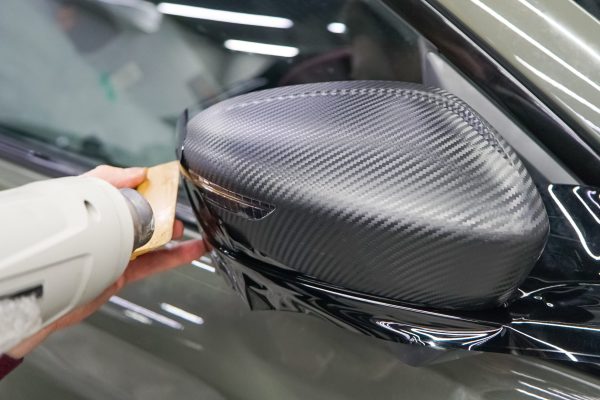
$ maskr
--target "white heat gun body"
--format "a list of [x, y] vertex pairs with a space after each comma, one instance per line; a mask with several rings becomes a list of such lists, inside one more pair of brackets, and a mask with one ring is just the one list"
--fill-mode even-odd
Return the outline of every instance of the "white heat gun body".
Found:
[[38, 314], [36, 324], [30, 321], [15, 330], [29, 330], [18, 335], [27, 335], [96, 297], [122, 274], [130, 259], [133, 250], [148, 242], [153, 232], [153, 214], [150, 205], [139, 193], [132, 189], [117, 189], [106, 182], [96, 178], [82, 176], [62, 178], [36, 182], [13, 189], [0, 191], [0, 290], [0, 302], [6, 306], [12, 304], [0, 317], [0, 347], [12, 345], [10, 338], [2, 340], [2, 334], [20, 324], [18, 316], [5, 314], [19, 311], [19, 298], [26, 298], [35, 303]]

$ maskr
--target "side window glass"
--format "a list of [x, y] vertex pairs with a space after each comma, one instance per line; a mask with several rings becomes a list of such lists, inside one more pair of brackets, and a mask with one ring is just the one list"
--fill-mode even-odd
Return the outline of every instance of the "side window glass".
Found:
[[250, 91], [279, 86], [331, 80], [369, 79], [399, 80], [421, 82], [421, 39], [411, 28], [377, 1], [309, 0], [262, 0], [171, 2], [80, 0], [3, 0], [0, 16], [0, 88], [0, 125], [16, 135], [23, 135], [89, 157], [95, 161], [123, 165], [150, 165], [174, 158], [174, 124], [182, 110], [193, 105], [205, 107], [222, 98]]

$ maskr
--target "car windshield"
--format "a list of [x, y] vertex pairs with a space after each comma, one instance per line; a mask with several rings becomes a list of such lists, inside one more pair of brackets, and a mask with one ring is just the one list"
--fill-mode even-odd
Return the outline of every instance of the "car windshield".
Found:
[[174, 124], [181, 112], [191, 106], [203, 108], [220, 99], [245, 92], [279, 86], [322, 81], [360, 79], [386, 79], [420, 82], [419, 36], [377, 1], [309, 0], [244, 0], [224, 2], [220, 0], [157, 2], [139, 0], [119, 1], [91, 0], [3, 0], [0, 16], [0, 86], [0, 125], [10, 132], [29, 136], [54, 146], [85, 155], [95, 160], [120, 165], [151, 165], [174, 158]]

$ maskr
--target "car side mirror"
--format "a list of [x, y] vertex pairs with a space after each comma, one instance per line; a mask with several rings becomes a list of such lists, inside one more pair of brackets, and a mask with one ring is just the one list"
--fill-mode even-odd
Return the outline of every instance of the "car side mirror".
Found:
[[356, 81], [309, 84], [255, 92], [223, 101], [191, 117], [184, 127], [181, 156], [191, 200], [209, 242], [222, 252], [243, 262], [259, 263], [270, 268], [287, 270], [344, 290], [439, 309], [473, 310], [498, 306], [508, 301], [533, 267], [545, 245], [549, 230], [548, 216], [535, 185], [513, 149], [470, 106], [443, 90], [398, 82]]

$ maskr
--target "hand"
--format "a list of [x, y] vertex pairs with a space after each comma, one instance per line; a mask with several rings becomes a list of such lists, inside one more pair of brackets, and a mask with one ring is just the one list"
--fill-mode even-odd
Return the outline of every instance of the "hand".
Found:
[[[128, 264], [124, 272], [112, 285], [107, 288], [96, 298], [89, 303], [75, 309], [47, 326], [12, 349], [6, 354], [13, 358], [22, 358], [36, 347], [53, 332], [77, 324], [95, 312], [115, 294], [127, 284], [190, 262], [202, 256], [206, 252], [204, 244], [201, 240], [190, 240], [171, 247], [157, 250], [140, 256]], [[102, 179], [110, 183], [117, 188], [135, 188], [145, 180], [146, 168], [131, 168], [125, 169], [102, 165], [84, 174]], [[181, 238], [183, 234], [183, 225], [181, 221], [175, 220], [172, 238], [176, 240]]]

